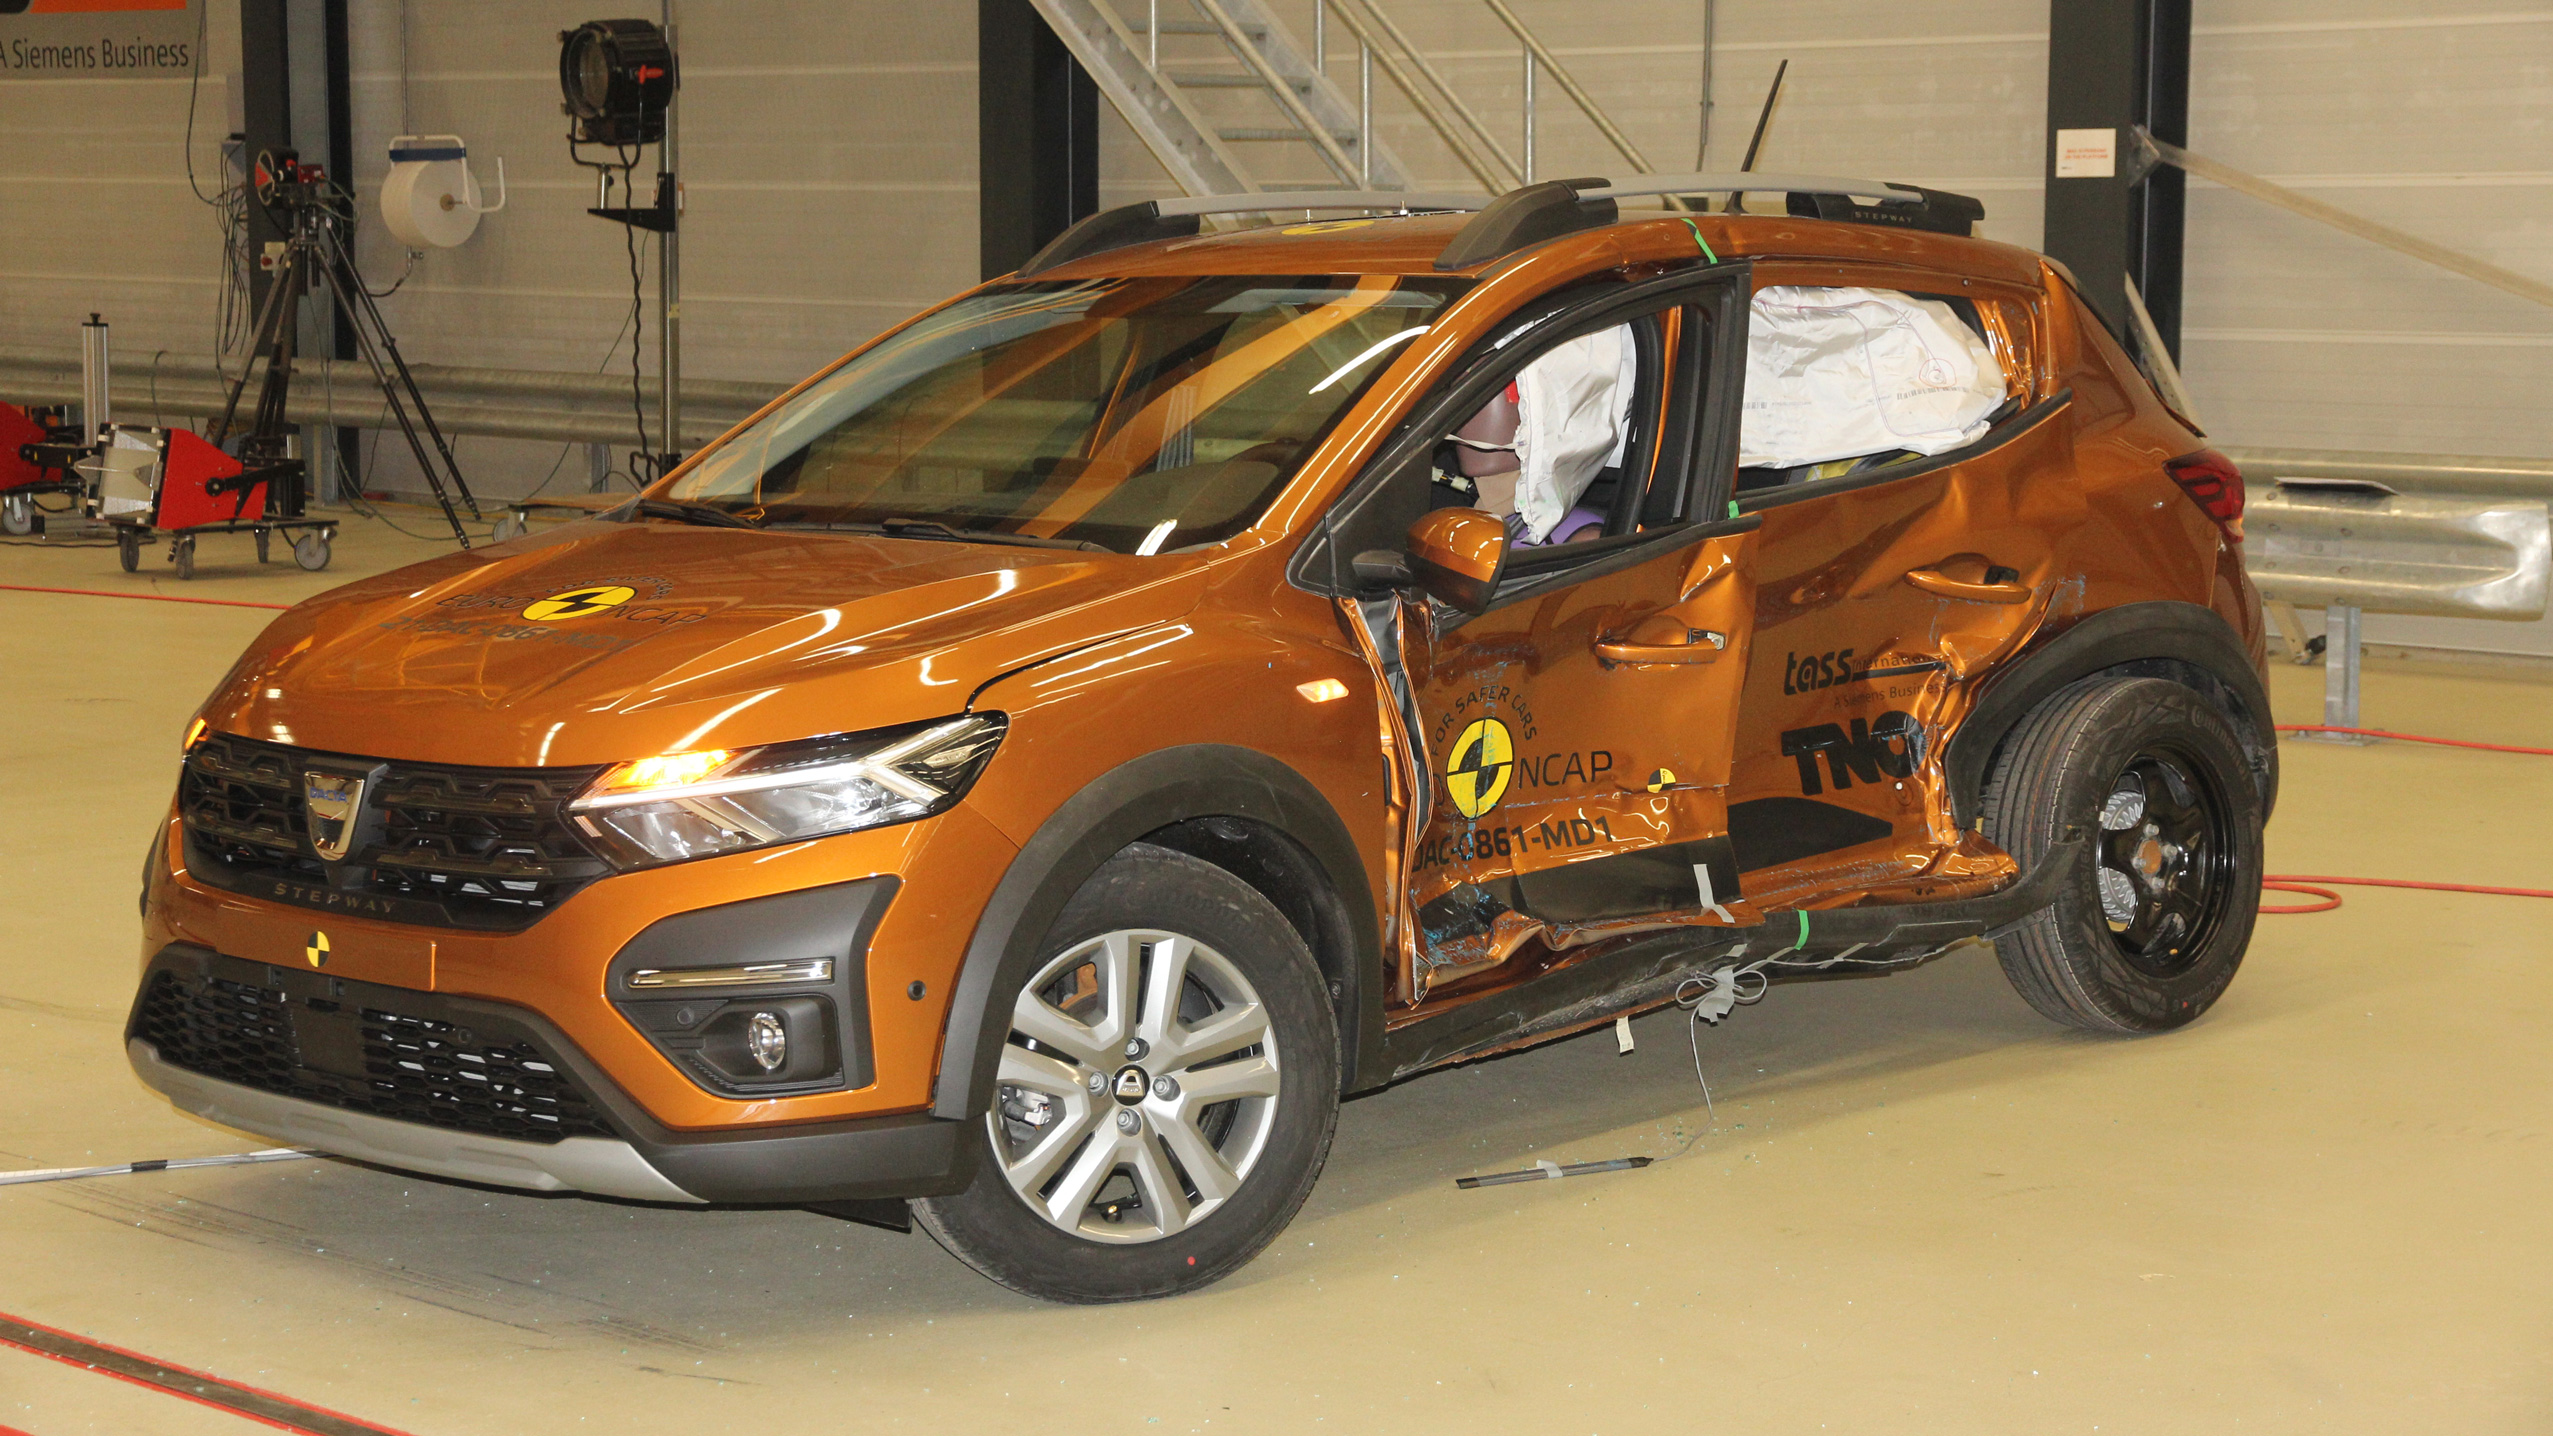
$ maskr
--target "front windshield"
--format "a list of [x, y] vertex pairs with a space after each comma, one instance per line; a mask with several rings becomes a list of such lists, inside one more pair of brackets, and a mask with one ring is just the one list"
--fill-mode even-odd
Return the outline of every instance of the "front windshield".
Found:
[[821, 526], [945, 536], [1061, 541], [1144, 555], [1223, 540], [1252, 524], [1329, 425], [1468, 282], [1431, 276], [1174, 276], [1009, 284], [969, 296], [886, 339], [715, 449], [652, 497], [708, 507], [767, 527]]

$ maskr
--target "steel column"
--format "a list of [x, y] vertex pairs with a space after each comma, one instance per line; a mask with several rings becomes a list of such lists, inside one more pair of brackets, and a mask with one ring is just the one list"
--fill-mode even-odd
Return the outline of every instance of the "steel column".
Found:
[[1028, 0], [979, 0], [979, 236], [981, 273], [988, 278], [1012, 271], [1071, 224], [1098, 211], [1098, 88]]
[[[2127, 332], [2126, 280], [2135, 280], [2166, 349], [2177, 359], [2182, 310], [2183, 175], [2172, 168], [2141, 174], [2132, 133], [2137, 125], [2174, 144], [2187, 142], [2190, 0], [2051, 0], [2048, 72], [2048, 158], [2042, 249], [2074, 271], [2086, 299], [2116, 334]], [[2056, 132], [2061, 130], [2113, 131], [2114, 174], [2058, 177]]]

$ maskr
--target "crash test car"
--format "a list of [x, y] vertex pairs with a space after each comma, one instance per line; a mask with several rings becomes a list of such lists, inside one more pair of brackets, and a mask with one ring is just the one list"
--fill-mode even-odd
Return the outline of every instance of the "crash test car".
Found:
[[[2259, 604], [2239, 556], [2242, 477], [2164, 400], [2051, 260], [1974, 236], [1974, 200], [1876, 181], [1695, 177], [1539, 183], [1487, 201], [1359, 194], [1154, 201], [1086, 219], [1023, 267], [875, 338], [602, 517], [351, 583], [277, 617], [201, 708], [146, 869], [141, 977], [125, 1040], [136, 1071], [183, 1110], [280, 1141], [455, 1180], [655, 1202], [788, 1205], [920, 1226], [991, 1279], [1052, 1300], [1104, 1301], [1180, 1292], [1234, 1272], [1288, 1223], [1317, 1177], [1343, 1096], [1701, 994], [1817, 971], [1901, 967], [1982, 936], [2029, 1003], [2059, 1023], [2132, 1034], [2188, 1024], [2226, 990], [2250, 938], [2276, 772]], [[1673, 198], [1736, 186], [1788, 194], [1777, 214]]]

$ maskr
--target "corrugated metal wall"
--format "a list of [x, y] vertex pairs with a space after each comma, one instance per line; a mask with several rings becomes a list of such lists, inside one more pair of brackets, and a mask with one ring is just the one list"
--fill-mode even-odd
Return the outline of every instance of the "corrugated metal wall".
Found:
[[[782, 382], [974, 278], [974, 9], [960, 3], [684, 0], [687, 375]], [[2381, 0], [2200, 0], [2193, 50], [2193, 149], [2527, 274], [2553, 277], [2553, 9], [2444, 14]], [[2553, 454], [2553, 314], [2219, 189], [2192, 184], [2185, 367], [2210, 428], [2231, 443], [2529, 455]], [[555, 90], [556, 31], [597, 12], [554, 0], [355, 0], [356, 182], [370, 205], [388, 137], [401, 131], [462, 133], [477, 156], [505, 155], [514, 201], [462, 249], [429, 255], [386, 309], [413, 358], [566, 370], [627, 364], [628, 264], [619, 229], [585, 216], [592, 176], [568, 164]], [[2046, 14], [2043, 0], [1949, 0], [1916, 8], [1849, 0], [1720, 0], [1709, 167], [1734, 167], [1776, 62], [1793, 63], [1761, 165], [1908, 179], [1983, 197], [1989, 236], [2027, 245], [2039, 239]], [[210, 341], [217, 233], [182, 171], [185, 81], [8, 81], [0, 92], [0, 344], [71, 350], [81, 314], [107, 311], [127, 364], [162, 349], [199, 358]], [[1693, 0], [1513, 0], [1518, 9], [1661, 169], [1694, 165], [1701, 131], [1702, 9]], [[1477, 0], [1386, 0], [1389, 12], [1515, 150], [1521, 110], [1516, 45]], [[235, 0], [214, 0], [195, 144], [198, 178], [210, 184], [238, 45]], [[1542, 90], [1539, 169], [1546, 176], [1626, 168], [1549, 85]], [[1467, 175], [1381, 79], [1381, 130], [1423, 184], [1468, 187]], [[464, 455], [490, 492], [516, 491], [553, 467], [557, 447], [470, 440]], [[1104, 116], [1104, 196], [1110, 203], [1166, 191], [1158, 169], [1114, 116]], [[2553, 650], [2553, 630], [2370, 622], [2371, 636]], [[399, 254], [376, 224], [362, 251], [377, 286], [399, 272]], [[1314, 178], [1309, 160], [1251, 145], [1270, 178]], [[1333, 27], [1330, 74], [1353, 95], [1353, 46]], [[1309, 0], [1280, 0], [1279, 14], [1309, 41]]]

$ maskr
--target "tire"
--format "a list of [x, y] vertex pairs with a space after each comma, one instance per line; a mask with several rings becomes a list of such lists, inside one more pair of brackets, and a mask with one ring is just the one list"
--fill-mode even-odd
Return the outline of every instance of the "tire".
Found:
[[174, 540], [172, 552], [176, 577], [181, 580], [190, 580], [194, 573], [195, 540], [191, 537], [181, 537]]
[[[973, 1128], [978, 1176], [965, 1192], [914, 1201], [914, 1217], [945, 1249], [993, 1281], [1059, 1303], [1107, 1303], [1168, 1295], [1203, 1287], [1241, 1267], [1283, 1230], [1308, 1195], [1329, 1150], [1339, 1100], [1339, 1039], [1321, 975], [1305, 944], [1270, 901], [1229, 873], [1185, 854], [1139, 843], [1114, 856], [1073, 898], [1051, 931], [1037, 970], [1009, 995], [1014, 1018], [990, 1112]], [[1161, 978], [1164, 953], [1177, 954], [1184, 977], [1175, 1021], [1165, 1025], [1147, 989]], [[1164, 1052], [1204, 1042], [1204, 1049], [1163, 1060]]]
[[307, 571], [319, 571], [326, 568], [331, 558], [331, 543], [326, 535], [317, 531], [305, 532], [293, 542], [293, 555], [298, 566]]
[[29, 498], [22, 494], [13, 494], [0, 499], [0, 530], [12, 536], [28, 536], [37, 531], [37, 523], [35, 509]]
[[138, 571], [141, 554], [141, 543], [138, 537], [128, 531], [120, 531], [117, 536], [119, 562], [124, 572], [131, 573]]
[[491, 542], [502, 543], [523, 535], [528, 530], [528, 523], [519, 515], [510, 511], [499, 515], [492, 526]]
[[2205, 1012], [2227, 988], [2243, 958], [2257, 915], [2263, 864], [2261, 799], [2229, 722], [2196, 691], [2164, 679], [2094, 677], [2054, 694], [2017, 727], [1995, 759], [1982, 802], [1984, 833], [2031, 871], [2071, 827], [2090, 837], [2056, 902], [1996, 938], [1997, 953], [2008, 978], [2034, 1009], [2058, 1023], [2105, 1033], [2150, 1033], [2181, 1027]]

